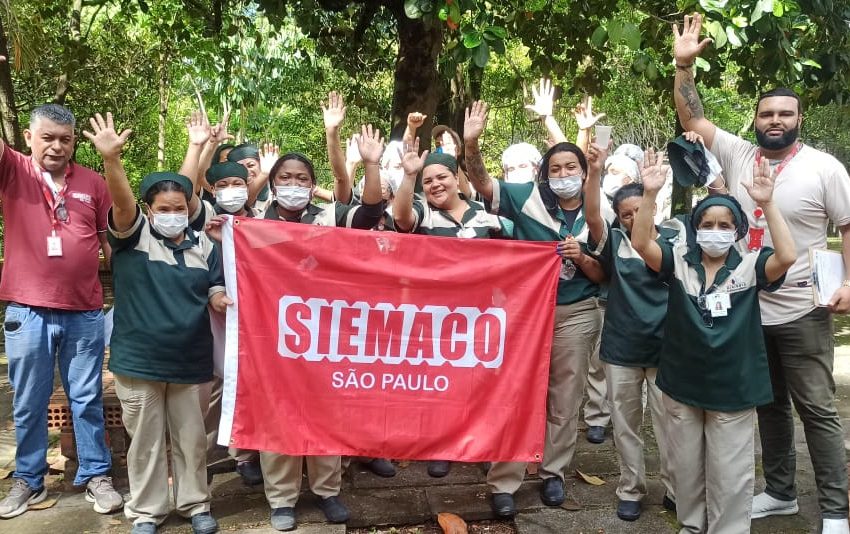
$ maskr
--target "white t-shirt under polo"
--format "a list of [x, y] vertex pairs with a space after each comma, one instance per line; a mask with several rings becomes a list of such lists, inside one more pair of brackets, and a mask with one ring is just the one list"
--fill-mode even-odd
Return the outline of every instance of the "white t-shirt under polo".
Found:
[[[786, 165], [775, 181], [774, 200], [788, 225], [797, 249], [797, 260], [787, 273], [783, 287], [774, 293], [760, 292], [760, 305], [763, 325], [780, 325], [799, 319], [815, 309], [809, 248], [827, 248], [827, 228], [830, 220], [838, 227], [850, 224], [850, 177], [842, 164], [835, 157], [804, 144], [801, 149]], [[718, 128], [711, 149], [723, 168], [729, 192], [739, 201], [748, 216], [750, 225], [756, 222], [753, 215], [756, 205], [741, 183], [750, 183], [757, 149], [756, 145]], [[764, 246], [773, 246], [769, 232], [765, 231]]]

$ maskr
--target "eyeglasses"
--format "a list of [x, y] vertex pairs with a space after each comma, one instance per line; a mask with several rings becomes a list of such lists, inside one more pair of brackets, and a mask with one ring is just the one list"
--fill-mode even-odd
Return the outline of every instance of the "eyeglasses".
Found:
[[714, 327], [713, 326], [713, 318], [710, 311], [707, 307], [707, 303], [706, 294], [698, 295], [697, 303], [701, 311], [701, 315], [704, 325], [710, 328]]

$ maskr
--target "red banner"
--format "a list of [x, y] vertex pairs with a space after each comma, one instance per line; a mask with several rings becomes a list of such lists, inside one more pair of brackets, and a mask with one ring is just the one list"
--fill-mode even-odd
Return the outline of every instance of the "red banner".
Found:
[[230, 446], [295, 455], [344, 455], [403, 459], [436, 459], [466, 461], [539, 461], [543, 451], [549, 361], [560, 260], [553, 244], [495, 240], [470, 240], [354, 230], [239, 218], [224, 227], [224, 262], [229, 293], [237, 303], [228, 311], [227, 348], [221, 440]]

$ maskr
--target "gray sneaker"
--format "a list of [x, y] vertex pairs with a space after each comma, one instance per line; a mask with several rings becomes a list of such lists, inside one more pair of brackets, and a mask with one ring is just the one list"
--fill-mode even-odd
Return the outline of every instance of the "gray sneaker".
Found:
[[45, 500], [47, 496], [47, 492], [45, 487], [37, 491], [30, 489], [26, 482], [21, 479], [15, 479], [13, 484], [4, 500], [0, 501], [0, 518], [8, 519], [22, 514], [27, 511], [29, 505], [39, 503]]
[[88, 502], [93, 503], [93, 507], [94, 511], [103, 514], [111, 513], [122, 508], [124, 503], [122, 497], [113, 487], [111, 477], [105, 476], [96, 476], [89, 480], [86, 487], [86, 493], [85, 497]]

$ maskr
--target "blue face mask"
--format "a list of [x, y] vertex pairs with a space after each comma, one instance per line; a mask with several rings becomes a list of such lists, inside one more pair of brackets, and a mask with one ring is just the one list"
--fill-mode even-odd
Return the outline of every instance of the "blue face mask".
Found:
[[434, 153], [442, 154], [443, 152], [443, 148], [444, 147], [440, 146], [435, 149]]

